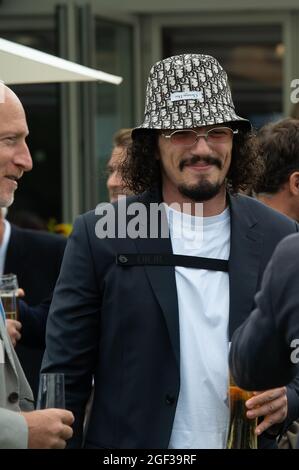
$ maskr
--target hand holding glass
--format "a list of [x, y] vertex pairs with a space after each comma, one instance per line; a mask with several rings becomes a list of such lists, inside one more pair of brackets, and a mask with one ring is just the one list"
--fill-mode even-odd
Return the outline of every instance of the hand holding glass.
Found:
[[257, 449], [257, 436], [255, 433], [255, 429], [257, 425], [257, 418], [253, 419], [247, 418], [246, 413], [248, 411], [245, 404], [248, 399], [252, 397], [253, 393], [243, 390], [236, 385], [233, 379], [232, 375], [230, 375], [229, 393], [230, 411], [230, 421], [227, 445], [227, 449]]
[[44, 373], [40, 375], [39, 391], [38, 394], [36, 409], [54, 408], [65, 409], [65, 392], [64, 373]]

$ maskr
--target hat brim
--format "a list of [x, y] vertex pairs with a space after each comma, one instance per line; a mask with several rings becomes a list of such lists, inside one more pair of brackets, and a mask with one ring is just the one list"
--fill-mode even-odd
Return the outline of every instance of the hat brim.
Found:
[[141, 125], [134, 128], [132, 132], [132, 139], [139, 133], [137, 132], [148, 129], [157, 130], [175, 130], [192, 128], [209, 126], [213, 125], [228, 124], [240, 129], [245, 132], [249, 132], [252, 130], [252, 126], [249, 120], [238, 116], [230, 106], [218, 106], [217, 113], [211, 111], [210, 107], [202, 108], [199, 112], [193, 113], [191, 112], [186, 114], [183, 119], [175, 121], [171, 116], [167, 115], [163, 118], [163, 108], [158, 114], [154, 113], [149, 113], [145, 116], [145, 120]]

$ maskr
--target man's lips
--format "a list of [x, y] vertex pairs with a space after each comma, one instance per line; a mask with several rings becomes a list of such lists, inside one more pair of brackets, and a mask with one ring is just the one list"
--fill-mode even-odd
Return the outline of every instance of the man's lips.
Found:
[[192, 166], [190, 166], [185, 168], [188, 168], [189, 172], [193, 173], [194, 175], [196, 174], [200, 175], [201, 174], [207, 174], [211, 170], [212, 166], [198, 167]]
[[22, 176], [10, 175], [5, 175], [5, 177], [9, 179], [17, 182], [20, 178]]
[[203, 171], [208, 169], [212, 167], [214, 165], [207, 164], [203, 162], [199, 162], [195, 164], [189, 164], [185, 165], [186, 167], [196, 171]]
[[10, 175], [5, 175], [5, 178], [12, 182], [17, 186], [18, 186], [18, 181], [20, 178], [20, 176]]

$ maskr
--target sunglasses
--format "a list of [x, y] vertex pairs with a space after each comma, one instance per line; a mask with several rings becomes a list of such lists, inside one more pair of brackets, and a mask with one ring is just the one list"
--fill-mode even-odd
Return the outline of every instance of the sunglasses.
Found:
[[162, 133], [162, 136], [170, 141], [174, 146], [190, 147], [196, 144], [201, 136], [204, 138], [208, 144], [217, 144], [230, 142], [235, 134], [238, 134], [238, 129], [234, 130], [228, 127], [216, 127], [210, 129], [204, 133], [200, 133], [193, 130], [176, 130], [170, 134], [166, 134]]

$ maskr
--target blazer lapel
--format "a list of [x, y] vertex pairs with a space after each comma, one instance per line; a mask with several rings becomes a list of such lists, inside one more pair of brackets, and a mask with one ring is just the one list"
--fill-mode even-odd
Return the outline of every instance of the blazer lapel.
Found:
[[[146, 265], [144, 267], [151, 286], [163, 313], [177, 364], [179, 369], [180, 359], [179, 321], [178, 302], [174, 267], [168, 266], [152, 266]], [[173, 254], [170, 236], [167, 238], [162, 238], [159, 236], [156, 238], [139, 238], [134, 240], [137, 250], [141, 254], [155, 254], [159, 253], [168, 254]], [[161, 200], [157, 192], [147, 193], [139, 198], [146, 206], [149, 221], [150, 207], [150, 203], [154, 203], [159, 204]], [[166, 213], [162, 209], [162, 218], [167, 221]], [[161, 225], [159, 224], [158, 234], [160, 234], [161, 230]]]
[[[259, 262], [262, 245], [262, 234], [259, 229], [257, 220], [246, 204], [246, 199], [241, 196], [229, 196], [231, 213], [231, 242], [229, 268], [230, 301], [229, 322], [229, 339], [237, 327], [246, 319], [253, 306], [253, 301], [257, 286], [259, 270]], [[169, 333], [172, 346], [179, 368], [180, 349], [178, 301], [174, 267], [164, 266], [145, 266], [145, 270], [154, 293], [162, 310]], [[169, 254], [173, 252], [170, 238], [159, 238], [139, 238], [134, 240], [137, 250], [141, 254], [153, 254], [162, 253]], [[145, 204], [149, 215], [151, 201], [158, 204], [162, 199], [157, 197], [157, 193], [146, 193], [138, 199]]]
[[17, 371], [15, 365], [15, 363], [12, 351], [13, 346], [10, 343], [8, 335], [6, 331], [6, 326], [1, 316], [0, 321], [0, 339], [2, 339], [4, 347], [4, 354], [6, 354], [15, 373], [17, 376]]
[[239, 195], [235, 196], [229, 196], [230, 200], [231, 216], [231, 243], [229, 263], [230, 306], [229, 319], [229, 340], [235, 330], [247, 317], [253, 308], [254, 302], [254, 296], [257, 288], [262, 241], [263, 237], [256, 218], [249, 208], [245, 197]]

